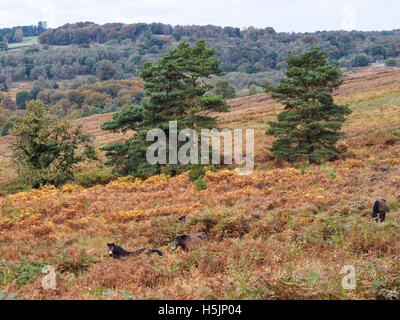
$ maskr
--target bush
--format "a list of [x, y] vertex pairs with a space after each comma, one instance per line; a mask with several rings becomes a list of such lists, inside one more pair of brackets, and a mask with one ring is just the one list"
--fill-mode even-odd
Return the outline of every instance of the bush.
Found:
[[228, 216], [221, 219], [218, 223], [211, 231], [212, 235], [215, 233], [217, 240], [221, 240], [226, 237], [234, 238], [241, 237], [250, 231], [249, 221], [240, 215]]
[[197, 179], [195, 185], [197, 190], [206, 190], [207, 188], [207, 186], [205, 182], [202, 178], [198, 178], [200, 179]]
[[189, 179], [191, 182], [195, 182], [195, 181], [204, 177], [205, 173], [204, 169], [202, 165], [193, 165], [188, 175]]
[[31, 187], [30, 185], [26, 184], [22, 178], [15, 178], [17, 179], [12, 179], [0, 185], [0, 195], [3, 194], [12, 194], [20, 192], [29, 190]]
[[9, 119], [0, 127], [0, 136], [4, 136], [9, 135], [11, 130], [13, 126], [13, 122], [14, 122], [16, 118], [14, 117], [13, 117]]
[[386, 66], [395, 67], [397, 66], [397, 61], [393, 58], [389, 58], [385, 60], [385, 64]]
[[352, 67], [363, 67], [368, 66], [369, 62], [367, 57], [364, 55], [358, 55], [353, 59], [352, 63]]
[[30, 92], [28, 91], [21, 91], [16, 94], [16, 102], [17, 106], [23, 109], [27, 108], [26, 107], [26, 103], [33, 98]]
[[84, 174], [78, 174], [75, 179], [75, 182], [79, 185], [86, 188], [91, 187], [97, 185], [105, 185], [107, 184], [116, 178], [116, 176], [108, 169], [100, 169], [96, 168], [96, 169], [87, 170], [86, 169]]
[[41, 261], [30, 261], [24, 256], [20, 253], [20, 257], [22, 260], [22, 262], [18, 264], [7, 262], [4, 258], [0, 263], [0, 281], [4, 283], [10, 280], [12, 280], [20, 287], [33, 282], [38, 278], [41, 273], [42, 268], [48, 263]]

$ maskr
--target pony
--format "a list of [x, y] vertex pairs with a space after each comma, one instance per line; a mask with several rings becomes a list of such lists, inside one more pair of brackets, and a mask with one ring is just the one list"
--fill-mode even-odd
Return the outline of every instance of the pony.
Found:
[[379, 213], [379, 217], [382, 224], [385, 220], [386, 211], [389, 209], [386, 200], [382, 198], [379, 199], [377, 199], [374, 204], [372, 214], [372, 220], [375, 220], [378, 224], [378, 215]]
[[152, 254], [153, 253], [157, 253], [161, 256], [163, 256], [163, 254], [160, 250], [143, 248], [133, 251], [128, 251], [117, 245], [113, 243], [107, 243], [108, 249], [108, 255], [111, 257], [119, 259], [122, 257], [131, 256], [136, 256], [139, 254], [144, 253], [148, 255]]
[[187, 252], [191, 250], [196, 247], [200, 246], [201, 245], [203, 241], [207, 241], [208, 239], [207, 235], [205, 234], [199, 233], [200, 234], [190, 235], [187, 234], [178, 236], [172, 239], [172, 242], [176, 241], [176, 246], [171, 250], [174, 251], [179, 247], [180, 247], [185, 251]]

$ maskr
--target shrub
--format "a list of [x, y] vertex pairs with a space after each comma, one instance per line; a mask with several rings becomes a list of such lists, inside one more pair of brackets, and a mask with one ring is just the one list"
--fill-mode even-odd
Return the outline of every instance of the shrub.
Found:
[[85, 172], [77, 175], [75, 179], [75, 182], [79, 185], [83, 187], [88, 188], [97, 185], [105, 185], [107, 184], [116, 178], [116, 177], [111, 171], [111, 170], [103, 168], [102, 169], [96, 168], [95, 169], [85, 170]]
[[358, 55], [353, 59], [352, 63], [352, 67], [363, 67], [368, 66], [369, 62], [367, 57], [364, 55]]
[[0, 195], [1, 193], [10, 194], [17, 193], [23, 191], [29, 190], [31, 187], [30, 185], [26, 184], [23, 178], [19, 177], [19, 178], [12, 179], [0, 185]]
[[12, 263], [8, 262], [3, 259], [0, 263], [0, 281], [4, 282], [8, 280], [12, 280], [20, 287], [25, 286], [26, 284], [34, 282], [38, 278], [41, 273], [42, 269], [47, 263], [42, 261], [28, 261], [26, 257], [20, 254], [20, 258], [22, 259], [22, 263]]
[[202, 165], [193, 165], [188, 175], [189, 179], [191, 182], [195, 182], [196, 180], [201, 179], [204, 177], [205, 173], [204, 169]]
[[200, 179], [197, 179], [195, 185], [197, 190], [206, 190], [207, 188], [207, 186], [205, 182], [202, 178], [198, 178]]
[[220, 220], [216, 226], [211, 230], [211, 233], [216, 235], [216, 238], [220, 240], [226, 237], [241, 237], [247, 233], [248, 233], [250, 228], [249, 223], [247, 219], [240, 215], [233, 216], [229, 216], [224, 218]]
[[397, 62], [396, 59], [392, 58], [389, 58], [385, 60], [385, 64], [386, 66], [395, 67], [397, 66]]

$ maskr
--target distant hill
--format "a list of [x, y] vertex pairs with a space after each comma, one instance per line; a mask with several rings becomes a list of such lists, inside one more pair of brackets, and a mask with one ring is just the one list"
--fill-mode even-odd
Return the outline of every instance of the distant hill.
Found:
[[198, 38], [206, 38], [208, 46], [216, 46], [215, 55], [221, 62], [222, 69], [227, 73], [224, 77], [235, 87], [239, 95], [247, 95], [250, 85], [254, 84], [258, 86], [264, 81], [275, 84], [283, 77], [288, 53], [297, 54], [302, 53], [312, 45], [318, 45], [331, 54], [330, 59], [346, 70], [374, 64], [378, 61], [393, 66], [399, 65], [400, 43], [400, 30], [364, 32], [358, 31], [321, 31], [313, 33], [295, 33], [277, 32], [271, 27], [260, 29], [251, 27], [242, 30], [234, 27], [222, 27], [210, 25], [202, 26], [174, 26], [158, 23], [136, 23], [132, 24], [112, 23], [101, 25], [90, 22], [80, 22], [41, 32], [38, 41], [40, 45], [32, 45], [19, 50], [5, 51], [0, 52], [0, 90], [5, 91], [13, 86], [15, 82], [43, 80], [59, 81], [98, 75], [98, 65], [111, 62], [114, 71], [112, 77], [117, 80], [130, 79], [139, 75], [145, 63], [158, 60], [163, 53], [175, 47], [181, 41], [186, 40], [193, 45]]
[[55, 29], [49, 29], [41, 34], [39, 40], [41, 44], [58, 45], [88, 45], [92, 43], [105, 43], [112, 41], [122, 42], [129, 39], [137, 49], [139, 56], [162, 53], [170, 47], [170, 43], [186, 39], [192, 42], [200, 38], [205, 38], [210, 45], [217, 46], [216, 55], [222, 62], [225, 71], [230, 72], [239, 71], [249, 73], [254, 73], [274, 69], [278, 70], [283, 67], [282, 63], [286, 61], [288, 52], [299, 53], [313, 44], [317, 44], [330, 53], [332, 60], [338, 61], [342, 66], [350, 67], [354, 63], [353, 58], [360, 54], [365, 55], [368, 61], [372, 62], [398, 56], [400, 52], [400, 30], [374, 32], [348, 31], [320, 31], [313, 33], [297, 33], [277, 32], [271, 27], [261, 29], [252, 27], [242, 30], [236, 27], [221, 27], [212, 25], [200, 26], [196, 25], [176, 26], [159, 23], [136, 23], [132, 24], [112, 23], [101, 25], [90, 22], [80, 22], [73, 24], [67, 24]]

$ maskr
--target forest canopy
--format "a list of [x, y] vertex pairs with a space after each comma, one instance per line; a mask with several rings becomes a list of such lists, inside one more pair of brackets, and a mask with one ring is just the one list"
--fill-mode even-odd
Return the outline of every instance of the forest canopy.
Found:
[[[216, 46], [215, 55], [221, 62], [222, 71], [227, 72], [226, 78], [239, 90], [249, 87], [249, 80], [258, 83], [266, 78], [270, 78], [276, 84], [283, 75], [289, 53], [300, 54], [308, 50], [311, 45], [318, 45], [329, 54], [329, 59], [338, 63], [340, 67], [349, 68], [363, 66], [379, 60], [398, 58], [400, 51], [400, 30], [363, 32], [357, 31], [320, 31], [313, 33], [298, 33], [276, 32], [272, 27], [239, 29], [234, 27], [222, 27], [210, 25], [202, 26], [175, 26], [159, 23], [135, 23], [131, 24], [111, 23], [100, 25], [90, 22], [80, 22], [72, 24], [67, 24], [55, 29], [42, 30], [37, 27], [33, 32], [40, 33], [38, 40], [40, 44], [21, 50], [0, 54], [0, 85], [5, 82], [32, 81], [40, 78], [60, 80], [73, 79], [78, 76], [91, 75], [106, 79], [127, 79], [140, 74], [146, 62], [154, 62], [161, 58], [162, 54], [175, 47], [181, 41], [185, 40], [192, 45], [200, 38], [204, 38], [209, 46]], [[104, 66], [108, 67], [105, 77], [101, 70]]]

